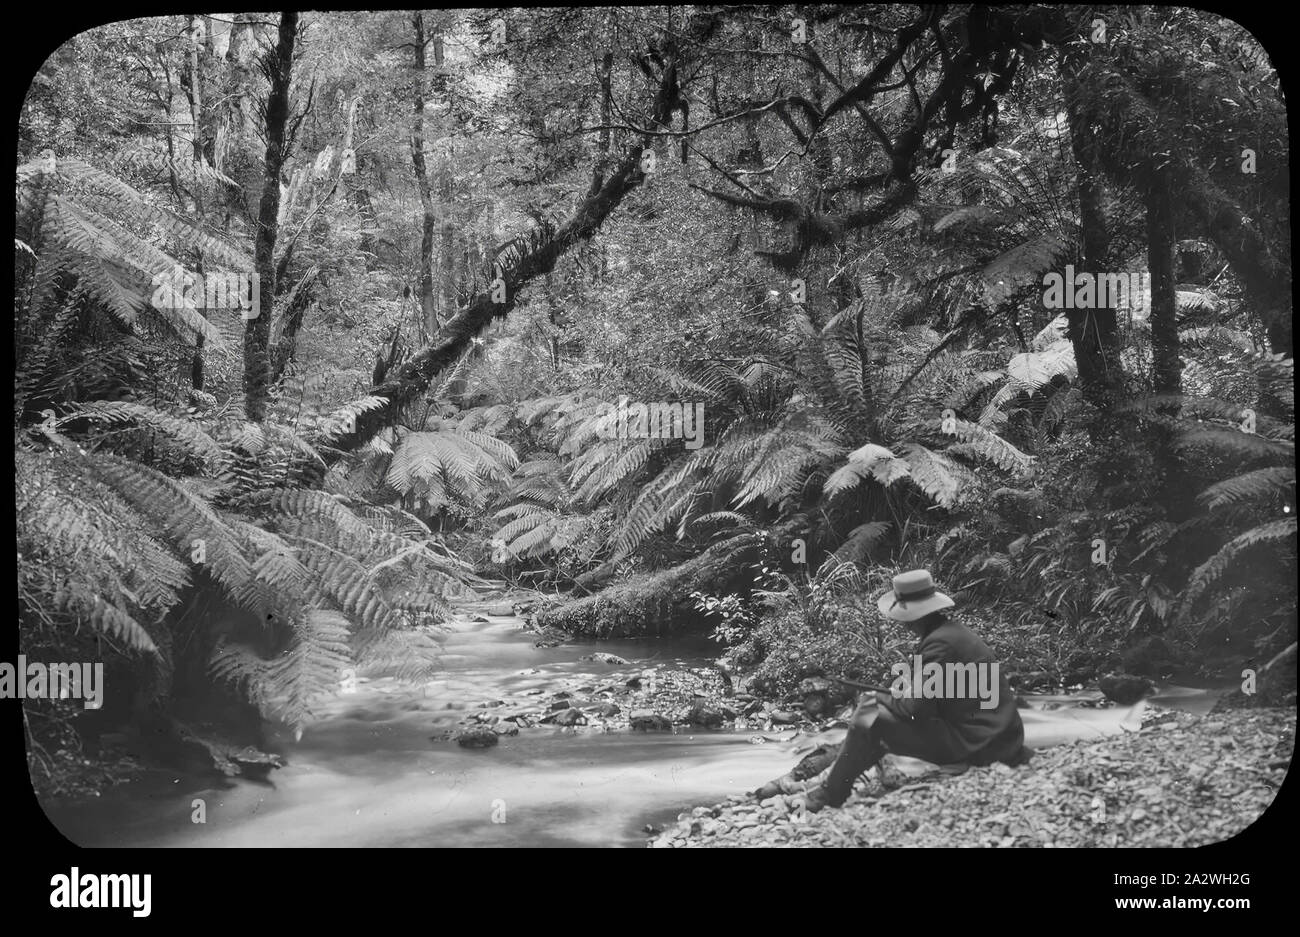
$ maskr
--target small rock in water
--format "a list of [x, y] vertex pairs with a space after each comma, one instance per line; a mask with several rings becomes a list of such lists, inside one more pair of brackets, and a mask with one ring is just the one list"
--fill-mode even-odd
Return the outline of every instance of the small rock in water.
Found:
[[520, 728], [516, 725], [504, 722], [493, 725], [493, 730], [497, 735], [512, 736], [517, 736]]
[[570, 708], [571, 704], [565, 699], [560, 699], [551, 703], [548, 708], [549, 711], [556, 711]]
[[606, 702], [595, 706], [591, 711], [595, 714], [604, 717], [609, 717], [617, 715], [621, 712], [620, 707], [613, 703]]
[[498, 744], [498, 734], [489, 728], [479, 726], [467, 728], [456, 734], [455, 739], [461, 747], [470, 748], [486, 748]]
[[1147, 679], [1128, 674], [1117, 674], [1104, 677], [1098, 681], [1098, 687], [1107, 698], [1121, 705], [1132, 705], [1154, 691], [1154, 685]]
[[510, 605], [498, 605], [484, 610], [484, 614], [495, 617], [514, 617], [516, 614], [514, 607]]
[[769, 714], [773, 723], [782, 724], [794, 724], [798, 722], [800, 718], [798, 714], [794, 712], [775, 710]]
[[627, 666], [630, 662], [616, 655], [600, 652], [596, 653], [585, 655], [579, 658], [580, 661], [589, 661], [620, 666]]
[[571, 708], [567, 708], [554, 713], [541, 721], [563, 726], [587, 725], [587, 719], [581, 711]]
[[271, 770], [283, 767], [284, 763], [283, 759], [278, 754], [268, 754], [249, 746], [230, 755], [229, 759], [234, 765], [240, 775], [255, 779], [265, 779]]

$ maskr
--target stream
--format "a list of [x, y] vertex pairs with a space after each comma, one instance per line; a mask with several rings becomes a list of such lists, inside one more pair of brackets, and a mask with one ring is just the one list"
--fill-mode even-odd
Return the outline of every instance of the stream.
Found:
[[[436, 680], [421, 684], [380, 677], [360, 680], [354, 692], [327, 701], [269, 781], [195, 779], [158, 772], [110, 790], [101, 797], [46, 808], [51, 821], [71, 842], [85, 846], [209, 847], [642, 846], [645, 825], [669, 823], [680, 811], [742, 793], [786, 771], [810, 744], [808, 734], [678, 728], [673, 733], [535, 726], [479, 751], [440, 738], [480, 701], [602, 680], [628, 668], [577, 659], [596, 650], [624, 657], [632, 667], [706, 667], [719, 652], [708, 640], [616, 640], [537, 647], [519, 617], [456, 618], [447, 624]], [[1085, 708], [1099, 693], [1066, 696], [1027, 696], [1031, 708], [1022, 710], [1027, 744], [1034, 748], [1113, 733], [1137, 726], [1141, 707]], [[1150, 701], [1195, 711], [1209, 711], [1216, 693], [1168, 687]], [[206, 823], [192, 822], [195, 798], [205, 801]]]

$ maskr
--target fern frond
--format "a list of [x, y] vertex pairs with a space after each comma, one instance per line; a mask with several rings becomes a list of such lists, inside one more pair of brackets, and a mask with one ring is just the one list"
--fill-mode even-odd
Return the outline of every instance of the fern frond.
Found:
[[73, 587], [58, 591], [53, 598], [55, 606], [88, 623], [97, 630], [123, 641], [130, 649], [158, 653], [157, 646], [145, 628], [122, 608], [98, 595], [92, 595], [79, 588]]
[[237, 537], [205, 500], [162, 473], [124, 458], [101, 453], [86, 457], [86, 465], [95, 476], [112, 487], [140, 513], [150, 518], [166, 532], [178, 551], [187, 556], [202, 555], [201, 564], [228, 593], [235, 595], [252, 574], [251, 566], [240, 551]]
[[352, 661], [347, 620], [336, 611], [309, 607], [290, 620], [293, 638], [290, 648], [272, 660], [261, 659], [245, 646], [224, 644], [218, 648], [210, 664], [210, 670], [214, 677], [241, 686], [251, 701], [266, 715], [278, 718], [299, 730], [312, 713], [312, 703], [340, 689], [344, 670]]
[[850, 531], [845, 540], [835, 552], [835, 556], [846, 562], [858, 562], [865, 558], [874, 547], [885, 537], [892, 525], [890, 522], [874, 521], [862, 524]]
[[1243, 473], [1210, 486], [1199, 494], [1197, 500], [1207, 507], [1213, 509], [1227, 505], [1262, 501], [1269, 497], [1290, 493], [1293, 498], [1296, 479], [1296, 471], [1294, 465], [1268, 467]]
[[226, 456], [223, 448], [191, 419], [173, 415], [143, 404], [124, 401], [97, 401], [85, 403], [56, 421], [57, 426], [79, 419], [85, 419], [112, 424], [134, 423], [146, 425], [167, 435], [182, 445], [186, 452], [207, 463], [214, 464], [222, 462]]
[[1182, 600], [1183, 610], [1189, 610], [1201, 595], [1213, 584], [1245, 553], [1253, 547], [1290, 540], [1297, 536], [1297, 519], [1292, 517], [1265, 523], [1239, 534], [1225, 544], [1211, 557], [1193, 571]]
[[1189, 431], [1176, 440], [1174, 444], [1178, 449], [1206, 448], [1225, 454], [1231, 454], [1243, 459], [1277, 459], [1294, 458], [1294, 445], [1270, 439], [1256, 433], [1249, 433], [1223, 427], [1206, 425]]
[[942, 507], [950, 508], [955, 505], [959, 491], [959, 483], [955, 468], [949, 459], [917, 443], [905, 443], [900, 447], [903, 460], [908, 464], [912, 481], [928, 496]]

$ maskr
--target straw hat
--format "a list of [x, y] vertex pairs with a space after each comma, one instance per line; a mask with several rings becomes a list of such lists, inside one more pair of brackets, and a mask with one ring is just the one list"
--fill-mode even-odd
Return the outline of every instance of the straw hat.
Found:
[[953, 607], [955, 603], [949, 596], [937, 590], [931, 575], [927, 570], [913, 570], [893, 577], [891, 591], [885, 593], [878, 601], [878, 607], [881, 613], [891, 619], [903, 622], [915, 621], [933, 612]]

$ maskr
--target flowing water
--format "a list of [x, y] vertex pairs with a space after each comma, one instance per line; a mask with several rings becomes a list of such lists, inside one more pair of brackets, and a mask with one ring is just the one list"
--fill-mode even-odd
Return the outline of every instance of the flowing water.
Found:
[[[717, 646], [703, 641], [606, 641], [538, 649], [518, 618], [495, 617], [477, 622], [459, 618], [449, 624], [437, 679], [423, 685], [383, 677], [361, 682], [353, 693], [332, 699], [266, 783], [239, 779], [219, 783], [160, 774], [119, 787], [96, 799], [49, 810], [52, 822], [75, 844], [93, 846], [640, 846], [645, 823], [670, 821], [679, 811], [751, 789], [787, 770], [809, 744], [808, 736], [790, 730], [763, 744], [753, 744], [754, 731], [676, 729], [674, 733], [538, 727], [524, 729], [487, 750], [471, 750], [437, 739], [480, 701], [604, 679], [627, 668], [577, 660], [598, 650], [625, 657], [634, 666], [700, 667], [717, 654]], [[1090, 709], [1078, 706], [1099, 694], [1028, 698], [1032, 708], [1021, 710], [1031, 748], [1114, 733], [1136, 726], [1140, 711], [1133, 708]], [[1216, 697], [1203, 691], [1168, 688], [1154, 701], [1207, 711]], [[206, 823], [192, 822], [196, 798], [205, 802]]]

